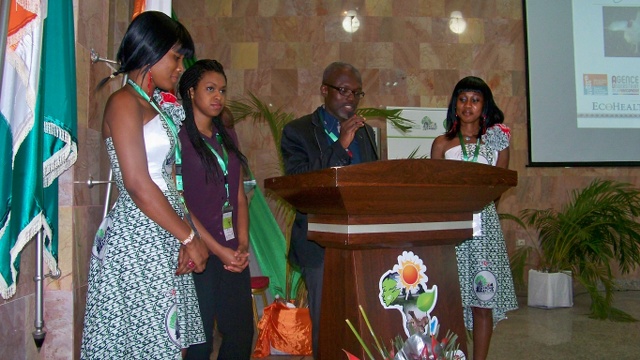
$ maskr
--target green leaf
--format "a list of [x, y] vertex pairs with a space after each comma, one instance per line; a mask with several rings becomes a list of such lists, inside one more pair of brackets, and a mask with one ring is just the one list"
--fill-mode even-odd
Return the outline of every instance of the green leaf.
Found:
[[383, 118], [390, 122], [393, 126], [399, 129], [400, 131], [405, 132], [413, 127], [415, 124], [413, 121], [400, 116], [402, 109], [393, 109], [371, 108], [358, 108], [356, 113], [366, 118]]
[[436, 293], [435, 289], [431, 290], [423, 293], [418, 296], [416, 304], [419, 310], [420, 310], [426, 313], [430, 312], [434, 304], [436, 296], [435, 297]]

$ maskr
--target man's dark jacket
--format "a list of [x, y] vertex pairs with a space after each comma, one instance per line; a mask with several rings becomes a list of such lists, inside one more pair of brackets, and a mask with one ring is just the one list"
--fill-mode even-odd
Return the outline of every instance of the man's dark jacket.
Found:
[[[319, 109], [310, 114], [290, 122], [284, 127], [281, 147], [285, 168], [285, 173], [289, 175], [309, 172], [331, 167], [350, 165], [351, 159], [347, 151], [342, 147], [338, 141], [332, 143], [325, 131], [319, 115]], [[296, 212], [296, 217], [292, 228], [289, 255], [289, 260], [296, 265], [303, 267], [318, 267], [323, 264], [324, 256], [324, 248], [313, 241], [307, 241], [308, 222], [306, 213]], [[359, 149], [362, 162], [368, 162], [377, 160], [375, 151], [371, 140], [367, 132], [373, 136], [373, 130], [370, 125], [365, 124], [367, 131], [364, 127], [357, 130], [355, 136]]]

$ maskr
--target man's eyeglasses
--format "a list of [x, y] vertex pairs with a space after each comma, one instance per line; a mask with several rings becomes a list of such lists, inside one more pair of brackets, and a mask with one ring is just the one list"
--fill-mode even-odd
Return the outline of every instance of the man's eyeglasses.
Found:
[[361, 91], [356, 91], [344, 88], [345, 87], [338, 87], [325, 83], [322, 84], [337, 91], [338, 91], [341, 96], [348, 97], [352, 93], [355, 98], [359, 99], [363, 98], [365, 95], [365, 93]]

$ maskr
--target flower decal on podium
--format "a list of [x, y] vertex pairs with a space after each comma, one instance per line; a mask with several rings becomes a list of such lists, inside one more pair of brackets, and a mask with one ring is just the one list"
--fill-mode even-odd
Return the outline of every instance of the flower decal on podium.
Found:
[[398, 258], [398, 263], [381, 277], [379, 283], [379, 296], [382, 306], [386, 309], [396, 309], [402, 313], [404, 329], [407, 336], [416, 333], [424, 333], [433, 332], [438, 326], [438, 317], [430, 315], [436, 304], [438, 297], [438, 289], [436, 284], [429, 288], [427, 284], [428, 278], [426, 274], [427, 269], [422, 260], [411, 251], [404, 251]]
[[[375, 348], [372, 352], [350, 320], [345, 320], [365, 352], [371, 360], [377, 359], [374, 353], [378, 354], [383, 360], [404, 360], [423, 359], [446, 360], [465, 360], [466, 357], [457, 344], [457, 335], [448, 330], [443, 340], [438, 340], [440, 325], [436, 316], [430, 316], [438, 300], [438, 287], [434, 284], [430, 289], [427, 285], [428, 279], [426, 273], [427, 269], [422, 260], [411, 251], [404, 251], [398, 258], [398, 263], [381, 277], [379, 281], [379, 298], [382, 305], [385, 309], [396, 309], [401, 312], [404, 321], [403, 328], [408, 338], [404, 339], [398, 334], [391, 342], [391, 348], [387, 347], [376, 335], [362, 306], [358, 307], [363, 319], [375, 342]], [[360, 360], [360, 359], [343, 348], [348, 360]]]

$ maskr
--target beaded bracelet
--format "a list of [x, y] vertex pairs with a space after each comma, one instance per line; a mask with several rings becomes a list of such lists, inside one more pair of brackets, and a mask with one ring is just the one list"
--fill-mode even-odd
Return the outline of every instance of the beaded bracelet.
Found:
[[191, 242], [194, 238], [195, 234], [193, 230], [192, 229], [188, 237], [180, 242], [181, 244], [185, 246]]

